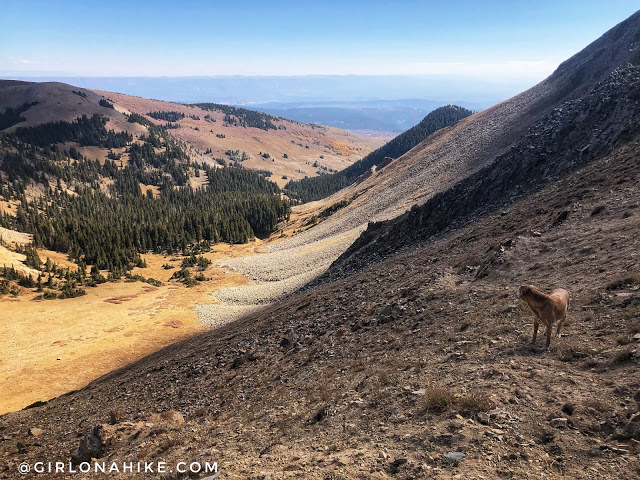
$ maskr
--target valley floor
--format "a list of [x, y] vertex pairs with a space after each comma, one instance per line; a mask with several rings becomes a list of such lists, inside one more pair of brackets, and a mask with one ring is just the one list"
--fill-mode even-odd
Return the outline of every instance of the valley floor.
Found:
[[[37, 294], [27, 293], [14, 298], [8, 295], [0, 299], [2, 318], [0, 322], [0, 392], [0, 413], [17, 410], [37, 401], [43, 401], [82, 387], [96, 378], [153, 352], [165, 346], [204, 331], [209, 327], [198, 320], [194, 306], [212, 303], [211, 292], [219, 288], [241, 285], [249, 281], [245, 276], [211, 267], [204, 273], [212, 279], [190, 288], [168, 280], [179, 266], [182, 256], [173, 260], [166, 256], [148, 254], [143, 256], [149, 267], [132, 272], [162, 281], [164, 285], [157, 287], [141, 282], [109, 282], [94, 288], [86, 288], [87, 295], [65, 300], [34, 300]], [[204, 254], [212, 260], [243, 253], [255, 248], [254, 244], [233, 246], [218, 245], [215, 253]], [[18, 265], [22, 256], [0, 246], [0, 263]], [[39, 251], [42, 258], [48, 257], [59, 265], [74, 265], [65, 261], [63, 255], [48, 251]], [[174, 269], [166, 270], [161, 267], [165, 263], [173, 265]], [[29, 274], [28, 267], [17, 267]]]

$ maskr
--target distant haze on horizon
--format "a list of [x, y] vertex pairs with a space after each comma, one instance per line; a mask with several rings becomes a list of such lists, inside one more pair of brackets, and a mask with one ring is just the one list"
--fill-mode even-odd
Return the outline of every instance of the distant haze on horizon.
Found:
[[363, 102], [378, 100], [425, 99], [437, 101], [476, 103], [469, 108], [485, 108], [513, 95], [533, 85], [527, 82], [510, 83], [485, 81], [480, 79], [452, 75], [406, 76], [327, 75], [321, 76], [237, 76], [193, 77], [13, 77], [20, 80], [35, 81], [56, 81], [86, 88], [109, 91], [154, 99], [187, 103], [210, 102], [245, 105], [276, 103]]
[[178, 3], [161, 0], [150, 4], [117, 0], [103, 4], [74, 1], [47, 2], [38, 0], [23, 2], [5, 2], [0, 27], [0, 77], [41, 81], [54, 80], [85, 87], [182, 102], [211, 101], [243, 104], [273, 102], [417, 98], [448, 101], [462, 100], [487, 106], [518, 93], [547, 77], [559, 64], [637, 10], [637, 0], [507, 2], [462, 0], [453, 4], [429, 1], [384, 2], [380, 0], [304, 2], [219, 2], [186, 1]]

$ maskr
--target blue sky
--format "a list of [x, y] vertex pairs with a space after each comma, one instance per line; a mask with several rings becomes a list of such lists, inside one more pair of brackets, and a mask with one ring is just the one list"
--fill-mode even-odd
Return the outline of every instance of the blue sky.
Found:
[[173, 76], [218, 75], [400, 74], [405, 75], [440, 74], [466, 75], [487, 79], [542, 79], [560, 63], [637, 10], [638, 0], [472, 1], [285, 1], [269, 0], [255, 1], [111, 1], [105, 2], [0, 0], [0, 76]]

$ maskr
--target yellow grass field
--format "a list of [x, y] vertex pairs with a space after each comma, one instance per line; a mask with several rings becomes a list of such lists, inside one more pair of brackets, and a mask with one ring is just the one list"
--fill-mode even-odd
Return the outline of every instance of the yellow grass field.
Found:
[[[5, 294], [0, 300], [0, 414], [20, 409], [36, 401], [43, 401], [81, 387], [98, 377], [174, 342], [194, 335], [207, 329], [198, 320], [193, 308], [197, 304], [213, 303], [209, 293], [221, 287], [241, 285], [248, 281], [243, 275], [222, 272], [211, 265], [204, 274], [212, 279], [190, 288], [168, 279], [176, 269], [166, 270], [161, 266], [166, 263], [179, 267], [181, 260], [151, 254], [143, 255], [149, 267], [132, 272], [163, 281], [163, 286], [156, 287], [140, 282], [127, 283], [123, 281], [103, 284], [95, 288], [86, 288], [87, 295], [73, 299], [33, 300], [37, 295], [29, 290], [15, 298]], [[215, 251], [204, 255], [209, 258], [250, 254], [259, 246], [260, 240], [246, 245], [215, 245]], [[11, 259], [16, 266], [24, 257], [0, 246], [0, 262]], [[60, 265], [71, 265], [62, 254], [46, 251], [38, 251], [43, 260], [48, 256]]]

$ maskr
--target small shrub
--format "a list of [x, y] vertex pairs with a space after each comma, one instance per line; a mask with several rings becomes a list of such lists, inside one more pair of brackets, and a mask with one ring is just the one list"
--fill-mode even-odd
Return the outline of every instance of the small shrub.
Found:
[[42, 298], [46, 300], [50, 300], [57, 299], [58, 297], [58, 296], [55, 292], [48, 290], [43, 293]]
[[181, 281], [188, 278], [191, 278], [191, 272], [185, 268], [181, 268], [181, 269], [173, 273], [171, 277], [170, 276], [170, 280], [179, 280]]
[[455, 396], [452, 390], [444, 385], [432, 384], [426, 388], [424, 399], [420, 408], [425, 412], [430, 411], [441, 412], [446, 410], [455, 403]]
[[137, 256], [134, 261], [134, 265], [139, 268], [147, 268], [148, 265], [147, 265], [146, 261], [139, 256]]
[[32, 246], [23, 251], [26, 256], [25, 262], [25, 266], [26, 265], [39, 271], [43, 263], [38, 254], [36, 249]]
[[624, 348], [613, 352], [610, 358], [609, 362], [611, 365], [615, 365], [624, 363], [628, 362], [632, 360], [634, 356], [634, 350], [630, 347], [626, 347]]
[[196, 263], [200, 270], [206, 270], [206, 268], [212, 264], [212, 261], [203, 256], [199, 256]]
[[59, 299], [64, 299], [75, 298], [81, 296], [86, 295], [86, 290], [79, 288], [74, 288], [71, 284], [66, 284], [63, 288], [61, 292], [58, 296]]
[[190, 267], [194, 267], [197, 263], [197, 259], [195, 255], [192, 255], [182, 260], [181, 267], [186, 268]]
[[199, 283], [200, 282], [195, 279], [190, 277], [183, 280], [182, 282], [185, 286], [189, 288], [195, 286], [199, 284]]
[[613, 290], [618, 290], [631, 288], [636, 285], [640, 284], [640, 278], [635, 276], [623, 276], [618, 278], [617, 278], [612, 281], [606, 286], [606, 290], [610, 291]]
[[495, 406], [485, 393], [477, 391], [471, 391], [471, 392], [464, 394], [457, 398], [456, 403], [461, 412], [465, 413], [474, 414], [478, 412], [492, 410]]

